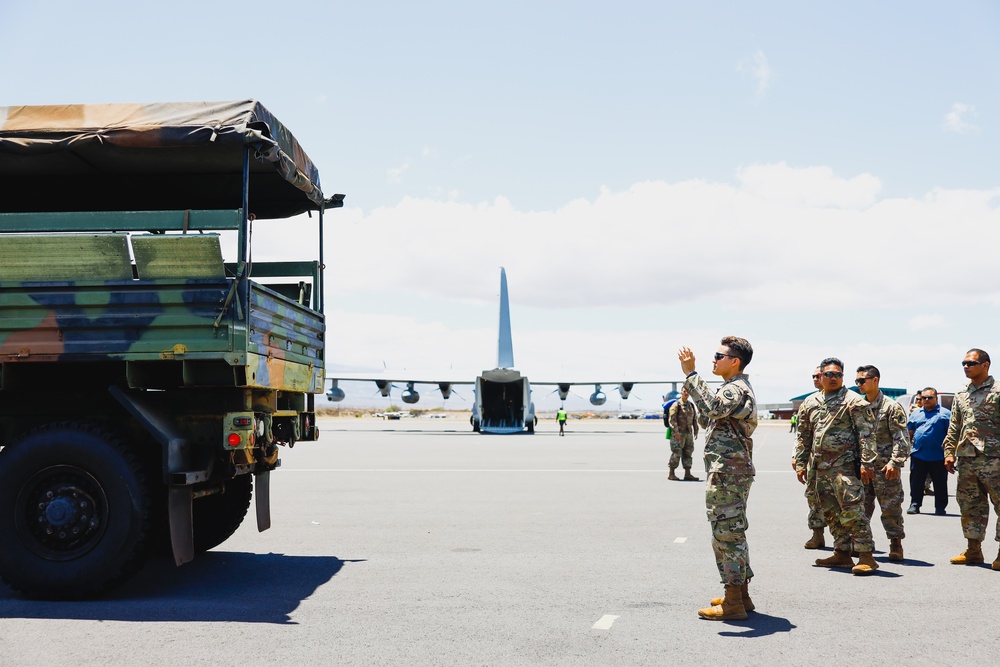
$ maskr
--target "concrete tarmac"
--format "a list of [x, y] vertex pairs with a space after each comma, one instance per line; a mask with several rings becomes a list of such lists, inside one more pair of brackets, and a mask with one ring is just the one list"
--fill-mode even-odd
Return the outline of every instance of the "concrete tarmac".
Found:
[[[996, 599], [1000, 574], [989, 569], [998, 543], [985, 541], [986, 566], [953, 566], [947, 560], [965, 548], [953, 496], [948, 516], [906, 515], [905, 562], [888, 563], [886, 538], [876, 515], [873, 524], [880, 570], [870, 578], [812, 566], [832, 550], [807, 551], [806, 500], [789, 464], [794, 443], [786, 422], [760, 424], [755, 439], [756, 480], [750, 495], [748, 539], [756, 577], [750, 587], [757, 609], [745, 622], [700, 621], [695, 612], [721, 593], [704, 507], [704, 483], [667, 481], [668, 444], [660, 421], [570, 420], [566, 437], [558, 438], [556, 422], [542, 422], [534, 436], [477, 435], [459, 418], [388, 421], [344, 418], [321, 420], [322, 440], [282, 451], [282, 468], [272, 476], [272, 529], [258, 535], [252, 516], [225, 544], [179, 569], [166, 560], [153, 561], [133, 580], [103, 600], [68, 603], [27, 601], [0, 584], [0, 665], [272, 665], [628, 665], [701, 664], [796, 665], [822, 662], [957, 665], [1000, 663]], [[703, 479], [700, 438], [695, 447], [695, 473]]]

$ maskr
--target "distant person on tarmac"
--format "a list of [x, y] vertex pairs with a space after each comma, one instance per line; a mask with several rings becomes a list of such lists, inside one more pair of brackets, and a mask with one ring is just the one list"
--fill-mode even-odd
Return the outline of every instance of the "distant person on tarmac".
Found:
[[689, 400], [690, 395], [686, 387], [682, 387], [679, 399], [670, 406], [668, 420], [671, 431], [670, 441], [671, 455], [669, 462], [669, 480], [677, 481], [681, 479], [676, 476], [676, 471], [678, 464], [682, 464], [685, 471], [683, 481], [701, 481], [691, 471], [693, 460], [694, 441], [698, 434], [699, 429], [694, 405]]
[[559, 426], [559, 435], [563, 437], [565, 433], [564, 430], [567, 418], [567, 413], [563, 407], [560, 407], [557, 413], [557, 419]]

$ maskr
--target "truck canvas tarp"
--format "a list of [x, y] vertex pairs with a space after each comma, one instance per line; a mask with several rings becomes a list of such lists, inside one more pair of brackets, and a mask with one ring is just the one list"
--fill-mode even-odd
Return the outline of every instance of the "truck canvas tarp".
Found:
[[5, 189], [0, 208], [4, 211], [100, 211], [240, 208], [243, 188], [242, 165], [244, 146], [254, 149], [250, 167], [253, 188], [249, 194], [249, 210], [258, 218], [282, 218], [317, 209], [324, 204], [318, 170], [291, 134], [260, 102], [246, 100], [233, 102], [73, 105], [0, 107], [0, 173]]
[[[343, 194], [324, 198], [316, 168], [287, 129], [258, 102], [29, 106], [0, 108], [0, 336], [0, 575], [25, 595], [72, 599], [100, 594], [134, 574], [160, 541], [168, 538], [177, 565], [226, 540], [242, 522], [254, 493], [258, 529], [270, 526], [269, 473], [279, 467], [278, 447], [318, 439], [313, 395], [323, 392], [326, 330], [323, 293], [323, 212], [342, 206]], [[251, 261], [251, 222], [317, 212], [315, 239], [287, 238], [275, 252], [301, 255], [278, 261]]]

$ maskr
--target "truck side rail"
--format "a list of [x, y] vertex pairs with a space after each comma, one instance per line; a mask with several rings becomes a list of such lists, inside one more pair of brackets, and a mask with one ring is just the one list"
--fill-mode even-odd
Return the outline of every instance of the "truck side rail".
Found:
[[147, 231], [154, 232], [201, 230], [207, 231], [238, 230], [242, 224], [243, 214], [241, 209], [220, 210], [111, 211], [50, 212], [40, 213], [28, 212], [0, 213], [0, 232], [11, 233], [67, 232]]

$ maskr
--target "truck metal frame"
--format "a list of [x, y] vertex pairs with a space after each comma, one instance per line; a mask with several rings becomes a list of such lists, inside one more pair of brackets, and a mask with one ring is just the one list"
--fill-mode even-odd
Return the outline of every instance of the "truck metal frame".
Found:
[[[323, 282], [324, 210], [342, 206], [344, 195], [323, 198], [317, 171], [292, 135], [259, 103], [251, 100], [227, 103], [0, 108], [0, 178], [14, 195], [0, 200], [0, 545], [0, 577], [25, 595], [48, 598], [82, 598], [100, 594], [130, 577], [168, 536], [178, 566], [227, 539], [242, 522], [254, 493], [258, 530], [270, 527], [269, 473], [280, 465], [278, 447], [318, 439], [313, 398], [324, 389], [325, 328]], [[254, 220], [307, 213], [318, 212], [317, 236], [313, 260], [253, 263], [249, 245]], [[236, 233], [236, 257], [224, 262], [219, 234]]]

